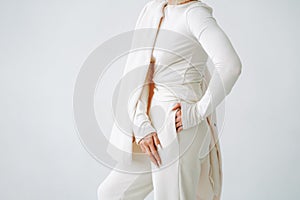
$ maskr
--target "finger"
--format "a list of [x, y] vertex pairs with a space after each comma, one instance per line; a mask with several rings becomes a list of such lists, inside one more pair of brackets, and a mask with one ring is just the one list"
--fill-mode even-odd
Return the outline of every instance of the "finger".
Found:
[[143, 153], [146, 153], [145, 149], [143, 145], [140, 145], [140, 147]]
[[176, 113], [176, 117], [180, 117], [181, 115], [181, 110], [179, 109]]
[[182, 126], [182, 122], [181, 121], [176, 123], [176, 128], [180, 128], [178, 127]]
[[180, 103], [176, 103], [172, 110], [175, 110], [181, 107]]
[[180, 122], [181, 120], [181, 116], [180, 116], [176, 118], [175, 121], [176, 122]]
[[150, 158], [150, 159], [154, 164], [158, 166], [156, 159], [154, 157], [151, 152], [149, 148], [149, 146], [145, 146], [145, 149], [147, 153]]
[[156, 133], [155, 135], [153, 135], [154, 142], [157, 148], [157, 149], [162, 148], [160, 141]]
[[179, 132], [183, 130], [183, 127], [181, 125], [178, 129], [178, 133]]
[[153, 143], [150, 145], [150, 149], [152, 153], [152, 154], [154, 157], [156, 161], [158, 167], [161, 163], [160, 157]]
[[180, 132], [180, 128], [179, 130], [180, 127], [176, 128], [176, 131], [177, 133]]
[[181, 126], [182, 126], [182, 121], [178, 122], [178, 125]]

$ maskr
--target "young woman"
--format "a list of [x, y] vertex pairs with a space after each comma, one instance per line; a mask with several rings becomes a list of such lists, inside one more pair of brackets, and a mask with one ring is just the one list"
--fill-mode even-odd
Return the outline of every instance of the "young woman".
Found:
[[[131, 199], [144, 199], [153, 189], [155, 200], [191, 200], [195, 199], [208, 200], [216, 200], [220, 199], [222, 175], [221, 170], [220, 154], [216, 140], [215, 124], [209, 120], [214, 113], [215, 109], [230, 92], [241, 72], [241, 62], [229, 39], [218, 25], [212, 14], [212, 8], [200, 1], [194, 0], [152, 0], [145, 5], [138, 19], [139, 27], [145, 27], [154, 22], [156, 18], [160, 16], [158, 11], [163, 11], [163, 17], [160, 23], [160, 29], [157, 35], [151, 58], [152, 63], [156, 63], [148, 70], [147, 79], [153, 82], [143, 87], [140, 97], [137, 102], [133, 119], [133, 130], [135, 138], [133, 149], [144, 153], [148, 159], [140, 159], [134, 156], [129, 168], [138, 168], [149, 169], [150, 173], [124, 173], [114, 169], [98, 187], [98, 200]], [[211, 77], [208, 72], [206, 64], [208, 58], [212, 59], [215, 69]], [[210, 149], [212, 143], [214, 148]]]

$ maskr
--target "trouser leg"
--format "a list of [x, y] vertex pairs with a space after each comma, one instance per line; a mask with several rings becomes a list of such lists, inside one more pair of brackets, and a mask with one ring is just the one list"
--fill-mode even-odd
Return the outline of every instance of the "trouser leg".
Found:
[[[177, 138], [167, 145], [162, 145], [163, 149], [159, 151], [162, 159], [162, 166], [158, 169], [154, 164], [150, 163], [153, 169], [152, 175], [154, 190], [154, 194], [155, 200], [163, 200], [167, 199], [178, 200], [196, 200], [197, 198], [198, 184], [201, 171], [201, 161], [199, 158], [199, 154], [207, 154], [208, 152], [210, 137], [210, 133], [207, 124], [201, 123], [199, 125], [186, 130], [176, 133]], [[164, 136], [161, 134], [170, 134], [169, 138], [173, 138], [174, 134], [174, 129], [172, 132], [172, 125], [165, 127], [168, 129], [161, 129], [166, 132], [158, 134], [162, 136], [161, 142], [165, 144], [169, 137]], [[171, 118], [169, 122], [173, 123], [174, 122]], [[173, 117], [172, 113], [170, 117]], [[204, 200], [210, 200], [209, 198]]]
[[210, 166], [208, 158], [209, 158], [209, 146], [211, 139], [211, 133], [207, 123], [204, 121], [197, 126], [187, 130], [179, 133], [178, 138], [180, 146], [180, 150], [181, 156], [179, 160], [179, 176], [181, 180], [180, 183], [180, 199], [185, 200], [195, 199], [200, 200], [212, 200], [212, 192], [210, 180], [205, 177], [208, 177], [209, 169]]
[[197, 194], [197, 200], [213, 200], [214, 198], [214, 194], [211, 183], [208, 177], [210, 164], [209, 155], [206, 155], [201, 161], [201, 173], [199, 178]]
[[147, 173], [148, 174], [127, 174], [122, 172], [114, 171], [114, 170], [110, 172], [110, 173], [100, 185], [98, 188], [98, 200], [118, 200], [122, 199], [135, 200], [141, 200], [145, 198], [153, 189], [151, 178], [151, 174]]
[[[148, 158], [144, 157], [138, 160], [135, 159], [135, 156], [133, 156], [133, 160], [131, 164], [126, 166], [119, 163], [109, 174], [99, 186], [97, 192], [98, 200], [143, 200], [153, 189], [152, 181], [151, 168], [150, 162]], [[124, 169], [129, 168], [127, 167], [137, 169], [141, 169], [147, 172], [134, 173], [119, 171], [117, 169]]]

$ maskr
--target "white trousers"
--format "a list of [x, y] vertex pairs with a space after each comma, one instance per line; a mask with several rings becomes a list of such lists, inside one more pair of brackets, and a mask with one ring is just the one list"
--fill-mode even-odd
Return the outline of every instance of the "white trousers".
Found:
[[[97, 192], [98, 200], [118, 200], [122, 199], [135, 200], [142, 200], [153, 190], [155, 200], [213, 200], [213, 194], [211, 185], [208, 179], [205, 183], [200, 181], [200, 174], [209, 174], [209, 160], [208, 153], [211, 136], [210, 130], [206, 121], [202, 122], [197, 126], [181, 131], [177, 134], [175, 124], [175, 115], [176, 111], [171, 111], [176, 102], [161, 102], [153, 100], [151, 105], [150, 114], [153, 125], [156, 129], [163, 148], [158, 151], [162, 161], [162, 165], [158, 167], [150, 161], [149, 157], [145, 155], [141, 157], [133, 153], [133, 160], [131, 166], [119, 166], [125, 164], [117, 164], [116, 168], [121, 168], [132, 167], [144, 169], [148, 169], [149, 173], [130, 173], [122, 172], [113, 169], [110, 173], [99, 186]], [[141, 153], [140, 147], [133, 143], [133, 152]], [[199, 187], [206, 190], [205, 195], [199, 192]]]

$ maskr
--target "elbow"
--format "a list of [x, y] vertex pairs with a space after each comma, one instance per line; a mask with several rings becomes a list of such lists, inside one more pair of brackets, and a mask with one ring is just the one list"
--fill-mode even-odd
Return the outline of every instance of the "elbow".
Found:
[[241, 59], [237, 56], [233, 63], [232, 62], [233, 74], [235, 75], [236, 79], [241, 75], [242, 71], [242, 64]]
[[234, 85], [238, 79], [242, 71], [242, 65], [241, 60], [237, 57], [236, 59], [232, 59], [231, 62], [227, 62], [227, 67], [224, 68], [228, 69], [224, 71], [223, 83], [225, 88], [226, 94], [227, 95], [230, 93]]
[[231, 57], [231, 58], [221, 63], [217, 63], [220, 65], [217, 67], [219, 72], [223, 71], [224, 75], [224, 77], [223, 78], [232, 80], [233, 81], [237, 80], [241, 74], [242, 70], [242, 64], [240, 58], [237, 56], [233, 57]]
[[236, 59], [238, 60], [236, 64], [236, 69], [237, 67], [236, 73], [238, 77], [241, 75], [242, 69], [242, 64], [240, 58]]
[[237, 56], [232, 62], [230, 66], [231, 66], [231, 72], [232, 76], [236, 79], [234, 80], [237, 80], [241, 74], [242, 70], [242, 64], [240, 58]]

